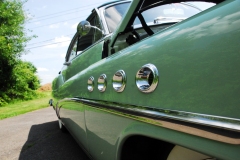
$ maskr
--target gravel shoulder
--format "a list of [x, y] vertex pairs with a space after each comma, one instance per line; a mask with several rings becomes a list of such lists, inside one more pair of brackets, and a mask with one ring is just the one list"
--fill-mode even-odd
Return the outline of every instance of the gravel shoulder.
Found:
[[58, 125], [57, 117], [52, 107], [42, 109], [14, 117], [8, 118], [0, 121], [0, 160], [19, 159], [33, 159], [37, 160], [48, 159], [68, 159], [89, 160], [89, 159], [72, 137], [69, 133], [63, 133], [59, 130]]

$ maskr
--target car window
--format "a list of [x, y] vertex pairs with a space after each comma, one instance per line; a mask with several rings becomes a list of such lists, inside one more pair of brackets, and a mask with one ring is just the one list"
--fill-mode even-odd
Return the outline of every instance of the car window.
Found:
[[201, 12], [201, 10], [194, 6], [190, 4], [184, 3], [171, 3], [173, 4], [168, 4], [157, 6], [146, 6], [142, 8], [140, 7], [138, 12], [137, 10], [135, 14], [133, 14], [132, 18], [125, 31], [125, 33], [118, 36], [113, 46], [110, 50], [112, 54], [121, 50], [133, 44], [146, 38], [147, 37], [152, 35], [172, 25], [190, 17], [200, 12]]
[[[93, 39], [93, 43], [94, 43], [100, 39], [101, 39], [103, 35], [99, 30], [95, 29], [94, 30]], [[93, 25], [102, 30], [102, 27], [100, 23], [100, 20], [98, 16], [95, 16], [92, 23], [93, 23]], [[90, 23], [91, 25], [91, 22]]]
[[115, 31], [116, 28], [119, 24], [122, 19], [123, 15], [124, 15], [128, 8], [130, 3], [124, 3], [116, 5], [106, 8], [105, 10], [105, 14], [104, 14], [107, 24], [110, 34], [111, 33], [114, 31]]
[[77, 54], [76, 50], [77, 52], [77, 41], [75, 40], [74, 44], [71, 50], [71, 55], [70, 53], [69, 61], [73, 59]]
[[[142, 13], [142, 17], [143, 15], [144, 19], [148, 25], [155, 24], [159, 24], [173, 22], [178, 22], [188, 18], [200, 12], [201, 10], [190, 5], [182, 3], [171, 3], [173, 4], [168, 4], [160, 6], [155, 7], [150, 9], [143, 12]], [[140, 20], [137, 17], [134, 22], [134, 25], [139, 25], [141, 26]]]
[[[88, 34], [84, 36], [81, 36], [76, 33], [72, 40], [68, 50], [68, 52], [66, 56], [66, 62], [69, 61], [71, 61], [73, 58], [82, 53], [83, 49], [84, 50], [96, 42], [100, 39], [101, 39], [103, 35], [99, 30], [92, 28], [91, 28]], [[102, 27], [100, 23], [99, 17], [94, 13], [91, 17], [90, 21], [89, 21], [92, 26], [95, 26], [102, 30]]]
[[66, 57], [66, 62], [69, 61], [71, 61], [77, 54], [77, 42], [78, 36], [76, 33], [72, 40], [68, 49], [68, 51]]

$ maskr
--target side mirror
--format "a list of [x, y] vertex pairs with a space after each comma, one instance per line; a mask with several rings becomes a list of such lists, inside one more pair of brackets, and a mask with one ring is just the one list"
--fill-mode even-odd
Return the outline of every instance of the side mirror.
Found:
[[104, 32], [102, 30], [95, 26], [91, 26], [89, 22], [87, 21], [82, 21], [78, 24], [77, 29], [77, 33], [78, 33], [82, 36], [84, 36], [89, 33], [90, 29], [93, 28], [101, 32], [103, 36], [104, 34]]
[[77, 28], [77, 32], [82, 36], [84, 36], [89, 33], [89, 32], [91, 28], [90, 26], [91, 26], [89, 22], [87, 21], [82, 21], [78, 24]]

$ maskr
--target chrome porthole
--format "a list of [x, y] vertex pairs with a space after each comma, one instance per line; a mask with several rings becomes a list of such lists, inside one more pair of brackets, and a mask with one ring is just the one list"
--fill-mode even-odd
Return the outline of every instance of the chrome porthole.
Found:
[[112, 79], [112, 82], [114, 90], [118, 92], [122, 92], [124, 90], [126, 83], [126, 75], [124, 71], [122, 70], [118, 70], [120, 71], [117, 71], [114, 75]]
[[98, 79], [98, 89], [100, 92], [104, 92], [106, 90], [107, 82], [107, 76], [104, 74], [100, 75], [100, 77]]
[[142, 67], [137, 73], [136, 76], [136, 84], [138, 88], [141, 92], [148, 93], [153, 92], [156, 88], [158, 84], [159, 78], [159, 76], [157, 68], [152, 64], [147, 64], [143, 66]]
[[92, 92], [94, 88], [94, 77], [92, 76], [88, 79], [87, 83], [87, 87], [89, 92]]

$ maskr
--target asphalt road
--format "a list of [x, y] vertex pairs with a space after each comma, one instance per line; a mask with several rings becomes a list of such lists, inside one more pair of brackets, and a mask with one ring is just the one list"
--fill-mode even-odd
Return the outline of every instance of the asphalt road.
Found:
[[52, 107], [46, 108], [28, 113], [14, 117], [5, 119], [0, 121], [0, 160], [13, 160], [17, 159], [26, 160], [30, 159], [39, 160], [55, 160], [53, 159], [62, 160], [89, 160], [89, 159], [72, 137], [69, 133], [63, 133], [59, 130], [57, 118], [55, 112]]

